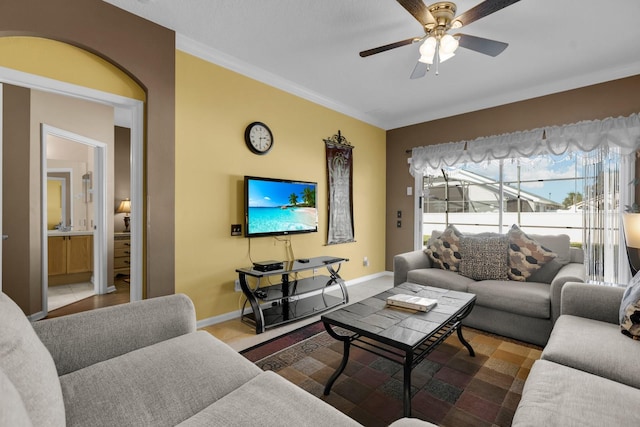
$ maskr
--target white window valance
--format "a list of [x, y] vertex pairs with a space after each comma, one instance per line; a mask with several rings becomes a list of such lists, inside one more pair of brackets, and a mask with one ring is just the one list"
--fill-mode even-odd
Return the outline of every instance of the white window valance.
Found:
[[425, 174], [430, 170], [446, 168], [458, 164], [471, 162], [475, 163], [512, 158], [528, 158], [536, 155], [549, 154], [559, 155], [577, 151], [588, 152], [605, 147], [619, 147], [624, 155], [640, 149], [640, 115], [634, 114], [627, 117], [609, 118], [601, 120], [585, 121], [566, 125], [545, 127], [532, 130], [479, 138], [468, 141], [461, 141], [413, 148], [410, 169], [412, 175], [419, 173]]

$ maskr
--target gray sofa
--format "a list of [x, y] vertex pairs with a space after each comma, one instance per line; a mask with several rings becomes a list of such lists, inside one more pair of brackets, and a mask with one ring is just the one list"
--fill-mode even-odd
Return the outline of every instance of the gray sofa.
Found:
[[[206, 332], [196, 330], [195, 312], [191, 300], [183, 295], [173, 295], [46, 320], [31, 324], [13, 301], [2, 292], [0, 301], [0, 426], [237, 426], [255, 425], [266, 426], [355, 426], [359, 424], [324, 402], [272, 372], [264, 372], [225, 344]], [[397, 426], [430, 425], [416, 420], [404, 419], [396, 422]]]
[[396, 255], [394, 259], [394, 285], [407, 282], [473, 293], [477, 296], [476, 304], [473, 310], [463, 323], [468, 326], [542, 346], [546, 344], [554, 323], [560, 312], [560, 296], [563, 285], [567, 282], [583, 282], [585, 277], [582, 250], [570, 247], [568, 235], [553, 236], [533, 235], [531, 237], [558, 254], [557, 258], [532, 275], [531, 280], [524, 282], [517, 282], [506, 280], [488, 280], [476, 281], [455, 272], [433, 267], [432, 261], [423, 249]]
[[562, 290], [561, 315], [555, 324], [547, 345], [542, 353], [541, 359], [535, 362], [525, 383], [521, 400], [517, 408], [512, 425], [517, 427], [536, 426], [589, 427], [614, 426], [619, 427], [640, 426], [640, 372], [636, 366], [640, 357], [640, 343], [621, 334], [619, 322], [619, 310], [624, 288], [576, 283], [567, 283]]

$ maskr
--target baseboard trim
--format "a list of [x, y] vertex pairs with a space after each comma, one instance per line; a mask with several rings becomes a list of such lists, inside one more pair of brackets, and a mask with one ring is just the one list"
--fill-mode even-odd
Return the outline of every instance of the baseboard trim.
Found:
[[[198, 329], [231, 320], [240, 318], [243, 310], [236, 310], [231, 312], [216, 316], [211, 317], [197, 321], [196, 325]], [[386, 271], [376, 273], [346, 281], [345, 282], [347, 287], [362, 283], [363, 282], [386, 276], [392, 276], [394, 272]], [[334, 285], [325, 290], [331, 290], [338, 289], [338, 285]], [[251, 308], [245, 308], [244, 313], [251, 313]], [[271, 304], [265, 304], [263, 307], [268, 308]]]

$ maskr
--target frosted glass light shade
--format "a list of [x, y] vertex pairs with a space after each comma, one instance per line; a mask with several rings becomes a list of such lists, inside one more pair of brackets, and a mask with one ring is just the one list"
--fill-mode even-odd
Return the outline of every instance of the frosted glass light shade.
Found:
[[640, 213], [624, 213], [623, 216], [624, 231], [626, 242], [627, 247], [636, 248], [640, 248]]
[[460, 43], [452, 36], [447, 34], [441, 38], [440, 43], [440, 53], [441, 57], [447, 54], [454, 53]]

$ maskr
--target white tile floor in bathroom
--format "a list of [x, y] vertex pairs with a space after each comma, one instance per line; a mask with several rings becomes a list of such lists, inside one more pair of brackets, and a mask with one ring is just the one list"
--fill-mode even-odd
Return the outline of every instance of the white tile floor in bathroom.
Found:
[[63, 285], [51, 286], [48, 287], [48, 311], [52, 311], [80, 300], [94, 295], [94, 285], [89, 282], [84, 283], [80, 283]]

